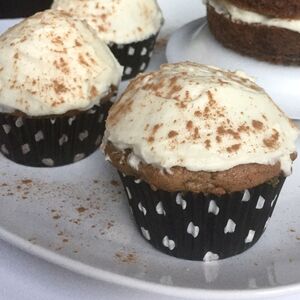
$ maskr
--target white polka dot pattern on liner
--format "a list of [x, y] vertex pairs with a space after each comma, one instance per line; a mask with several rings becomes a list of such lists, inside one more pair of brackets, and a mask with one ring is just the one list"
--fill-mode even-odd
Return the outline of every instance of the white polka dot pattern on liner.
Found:
[[59, 140], [59, 145], [62, 146], [63, 144], [68, 142], [68, 136], [64, 134], [63, 134]]
[[181, 193], [178, 193], [176, 197], [176, 204], [181, 205], [182, 209], [185, 210], [187, 206], [187, 204], [186, 200], [183, 199]]
[[163, 246], [164, 246], [170, 250], [172, 251], [175, 247], [176, 246], [174, 241], [168, 238], [170, 237], [166, 236], [165, 236], [162, 241]]
[[[130, 191], [128, 187], [126, 187], [126, 189], [127, 195], [129, 199], [132, 199], [132, 196]], [[123, 176], [124, 178], [124, 173]]]
[[3, 129], [6, 134], [10, 134], [9, 133], [11, 130], [11, 126], [7, 124], [3, 124], [5, 125], [2, 125]]
[[203, 258], [203, 261], [206, 262], [210, 262], [219, 260], [219, 255], [215, 254], [211, 252], [207, 252]]
[[23, 121], [22, 117], [20, 117], [16, 119], [15, 124], [17, 128], [19, 128], [23, 126]]
[[230, 233], [234, 233], [236, 228], [236, 225], [234, 221], [230, 219], [229, 219], [225, 228], [224, 227], [224, 232], [225, 234]]
[[44, 139], [44, 135], [42, 131], [41, 130], [37, 132], [34, 137], [35, 137], [35, 141], [38, 142]]
[[85, 157], [85, 154], [83, 153], [79, 153], [74, 156], [74, 160], [72, 161], [77, 162], [81, 160]]
[[24, 155], [27, 154], [31, 151], [30, 145], [28, 144], [24, 144], [21, 146], [21, 150]]
[[5, 144], [4, 144], [1, 146], [1, 150], [4, 154], [8, 155], [9, 153], [9, 152]]
[[262, 209], [263, 208], [265, 203], [265, 199], [261, 196], [260, 196], [257, 202], [256, 209]]
[[139, 184], [143, 181], [141, 179], [137, 179], [133, 181], [137, 184]]
[[129, 47], [128, 51], [128, 55], [131, 56], [133, 56], [135, 52], [135, 49], [133, 47]]
[[149, 231], [147, 230], [143, 227], [141, 227], [141, 230], [142, 234], [146, 240], [149, 240], [147, 241], [151, 240], [151, 237]]
[[159, 202], [156, 206], [156, 210], [157, 214], [162, 215], [166, 215], [166, 213], [163, 206], [162, 202]]
[[142, 63], [140, 67], [140, 71], [144, 71], [146, 68], [146, 63]]
[[56, 122], [56, 118], [50, 118], [50, 120], [51, 124], [55, 124]]
[[42, 163], [47, 166], [51, 167], [54, 166], [54, 162], [53, 159], [49, 158], [44, 158], [43, 160], [42, 158]]
[[187, 233], [190, 234], [195, 238], [199, 235], [200, 228], [199, 227], [199, 226], [194, 225], [193, 222], [190, 222], [187, 228]]
[[255, 231], [253, 230], [249, 230], [249, 232], [245, 240], [245, 243], [251, 243], [252, 242], [255, 235]]
[[138, 204], [138, 208], [145, 216], [147, 213], [147, 211], [145, 207], [144, 208], [141, 202]]
[[80, 141], [84, 141], [89, 135], [88, 131], [86, 130], [82, 132], [81, 132], [78, 137]]
[[126, 67], [124, 73], [127, 75], [131, 75], [132, 71], [132, 68], [130, 67]]
[[74, 115], [72, 118], [71, 116], [68, 120], [68, 124], [71, 126], [73, 122], [76, 118]]
[[247, 188], [244, 192], [244, 193], [243, 197], [241, 201], [244, 202], [248, 202], [250, 199], [250, 193], [248, 189]]
[[141, 53], [142, 56], [145, 56], [147, 53], [147, 48], [143, 47]]
[[213, 213], [211, 214], [218, 215], [219, 213], [219, 208], [214, 200], [211, 200], [209, 204], [208, 213]]

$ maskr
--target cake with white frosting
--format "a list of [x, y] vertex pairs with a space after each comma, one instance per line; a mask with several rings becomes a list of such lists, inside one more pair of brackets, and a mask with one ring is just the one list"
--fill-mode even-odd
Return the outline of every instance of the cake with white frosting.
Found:
[[225, 46], [243, 54], [273, 63], [280, 64], [289, 64], [300, 65], [300, 6], [299, 1], [294, 0], [282, 1], [276, 1], [272, 0], [268, 1], [232, 0], [205, 0], [207, 7], [207, 16], [209, 27], [214, 36]]
[[[104, 127], [104, 121], [98, 122], [107, 112], [111, 102], [109, 100], [119, 84], [122, 73], [122, 69], [107, 46], [87, 24], [63, 12], [49, 10], [31, 17], [11, 28], [0, 37], [0, 101], [2, 133], [1, 146], [2, 153], [15, 161], [26, 164], [41, 166], [53, 166], [63, 164], [86, 156], [95, 150], [101, 141], [100, 137]], [[67, 158], [71, 151], [79, 152]], [[81, 146], [76, 150], [76, 139]]]
[[77, 19], [84, 20], [98, 33], [99, 37], [107, 43], [121, 64], [125, 66], [124, 71], [124, 79], [128, 79], [145, 70], [149, 62], [152, 52], [156, 37], [162, 25], [163, 21], [162, 13], [158, 5], [156, 0], [59, 0], [54, 0], [52, 9], [63, 10], [71, 14]]
[[[151, 242], [154, 246], [167, 253], [183, 258], [206, 260], [216, 254], [218, 258], [228, 257], [243, 251], [252, 245], [263, 232], [266, 221], [271, 215], [285, 177], [291, 174], [292, 163], [296, 156], [295, 143], [300, 131], [273, 102], [264, 90], [242, 72], [230, 72], [213, 67], [186, 62], [161, 66], [159, 71], [141, 75], [132, 81], [120, 99], [110, 110], [106, 125], [105, 137], [102, 146], [107, 158], [120, 172], [128, 198], [142, 234], [147, 237], [152, 236]], [[191, 252], [185, 250], [185, 237], [197, 248]], [[250, 230], [257, 232], [252, 237], [247, 240]], [[227, 241], [221, 246], [216, 237]], [[204, 226], [211, 226], [212, 232], [208, 233]], [[173, 230], [171, 223], [178, 219], [178, 222]], [[183, 233], [176, 232], [181, 225]], [[206, 238], [200, 237], [199, 230]]]

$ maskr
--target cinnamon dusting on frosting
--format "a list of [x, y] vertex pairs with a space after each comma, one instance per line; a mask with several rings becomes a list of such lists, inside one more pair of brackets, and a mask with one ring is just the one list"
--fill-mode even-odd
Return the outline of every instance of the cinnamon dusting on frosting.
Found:
[[186, 127], [190, 132], [193, 128], [193, 123], [190, 119], [186, 124]]
[[54, 80], [53, 83], [53, 88], [56, 94], [59, 94], [64, 93], [68, 91], [68, 88], [63, 84], [65, 83], [61, 83], [56, 80]]
[[232, 136], [235, 139], [239, 139], [241, 138], [239, 132], [232, 130], [234, 129], [224, 127], [222, 126], [221, 126], [217, 128], [217, 132], [219, 136], [223, 136], [228, 135]]
[[174, 131], [170, 131], [168, 134], [168, 137], [171, 138], [172, 138], [178, 135], [178, 132]]
[[112, 42], [120, 44], [130, 43], [146, 39], [152, 35], [157, 34], [163, 22], [162, 14], [156, 0], [112, 0], [108, 1], [98, 0], [82, 0], [78, 1], [70, 0], [54, 0], [52, 8], [57, 10], [66, 11], [71, 14], [77, 19], [85, 20], [97, 33], [101, 39], [107, 43]]
[[263, 127], [263, 123], [257, 120], [253, 120], [252, 122], [252, 126], [257, 130], [262, 130], [264, 126]]
[[272, 133], [271, 137], [264, 139], [263, 142], [265, 146], [272, 149], [277, 147], [278, 146], [279, 134], [277, 130], [275, 129], [272, 130], [273, 134]]
[[164, 124], [156, 124], [152, 127], [149, 137], [148, 136], [147, 140], [149, 143], [153, 143], [155, 139], [155, 136], [157, 132], [163, 125]]
[[232, 152], [236, 152], [240, 149], [241, 145], [242, 144], [235, 144], [231, 146], [226, 148], [227, 152], [232, 153]]
[[[244, 74], [231, 72], [208, 66], [187, 62], [175, 64], [162, 65], [160, 70], [139, 76], [131, 82], [119, 101], [114, 104], [108, 116], [105, 139], [119, 149], [132, 151], [141, 161], [167, 169], [174, 167], [183, 167], [190, 171], [207, 171], [211, 172], [227, 170], [237, 165], [252, 163], [268, 165], [278, 163], [287, 175], [290, 171], [291, 162], [290, 154], [296, 152], [295, 141], [299, 133], [290, 121], [271, 100], [266, 93]], [[125, 108], [129, 105], [130, 109]]]
[[122, 73], [122, 69], [106, 45], [98, 38], [93, 30], [85, 23], [74, 19], [71, 15], [60, 11], [48, 10], [30, 17], [10, 29], [0, 36], [0, 65], [2, 69], [0, 76], [1, 85], [0, 94], [0, 101], [1, 109], [9, 112], [18, 110], [32, 116], [37, 116], [57, 114], [61, 114], [71, 110], [86, 110], [95, 105], [100, 105], [101, 99], [105, 98], [110, 93], [112, 86], [118, 86]]

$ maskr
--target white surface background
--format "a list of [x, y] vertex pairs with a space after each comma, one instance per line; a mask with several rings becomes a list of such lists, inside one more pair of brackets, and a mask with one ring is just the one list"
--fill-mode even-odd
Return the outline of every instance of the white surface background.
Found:
[[[0, 240], [0, 299], [21, 300], [30, 300], [41, 299], [45, 300], [62, 299], [70, 299], [74, 300], [81, 299], [133, 299], [155, 299], [159, 300], [172, 299], [180, 299], [172, 297], [161, 296], [118, 286], [87, 278], [46, 262], [40, 259], [25, 253], [18, 249]], [[160, 0], [166, 19], [166, 25], [167, 29], [164, 34], [170, 33], [187, 22], [200, 17], [204, 11], [200, 0], [190, 0], [186, 1], [178, 0]], [[164, 62], [164, 55], [158, 55], [152, 65], [152, 69], [159, 63]], [[299, 299], [300, 295], [294, 295], [287, 297], [273, 298], [271, 299], [292, 300]], [[183, 14], [178, 14], [178, 10], [171, 9], [175, 5], [181, 5], [186, 12]], [[194, 7], [199, 7], [199, 10], [195, 10]]]

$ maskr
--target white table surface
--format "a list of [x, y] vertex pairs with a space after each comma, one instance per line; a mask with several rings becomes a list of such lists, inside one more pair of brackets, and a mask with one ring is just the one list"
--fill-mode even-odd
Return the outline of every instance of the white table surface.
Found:
[[[175, 299], [183, 299], [154, 294], [127, 288], [88, 278], [74, 273], [30, 255], [0, 240], [0, 300], [8, 299], [11, 300], [63, 300], [70, 299], [74, 300], [85, 299], [89, 300], [98, 299], [103, 299], [114, 300], [121, 299], [142, 300], [154, 299], [158, 300]], [[159, 0], [161, 6], [164, 12], [166, 23], [163, 35], [168, 35], [177, 28], [194, 19], [198, 18], [205, 13], [200, 0]], [[150, 68], [155, 68], [160, 63], [165, 62], [165, 55], [156, 55], [155, 60]], [[286, 297], [272, 298], [274, 300], [294, 300], [299, 299], [300, 295], [291, 295]], [[178, 15], [178, 10], [171, 9], [175, 5], [182, 5], [184, 13]], [[199, 10], [194, 9], [199, 6]]]

